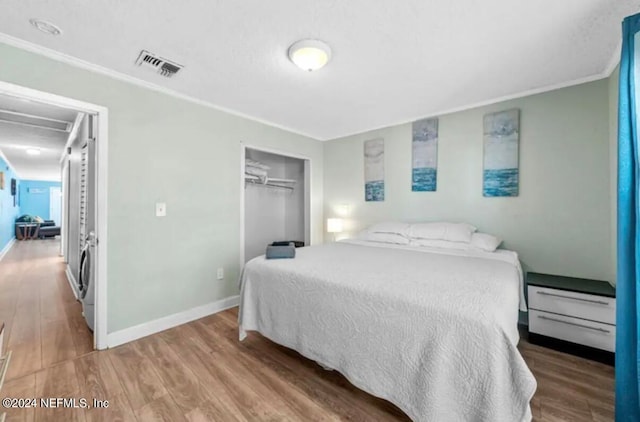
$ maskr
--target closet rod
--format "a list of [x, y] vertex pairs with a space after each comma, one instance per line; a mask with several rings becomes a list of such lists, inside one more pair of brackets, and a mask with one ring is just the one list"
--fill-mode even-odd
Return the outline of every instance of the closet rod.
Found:
[[246, 183], [247, 183], [258, 186], [262, 186], [279, 188], [283, 189], [294, 190], [294, 187], [290, 186], [282, 185], [275, 184], [267, 182], [268, 183], [262, 183], [258, 181], [252, 181], [248, 179], [247, 178]]
[[[293, 179], [274, 178], [268, 177], [267, 178], [267, 182], [284, 183], [289, 183], [293, 184], [297, 183], [297, 181]], [[255, 181], [262, 180], [257, 176], [249, 174], [245, 174], [245, 179], [253, 181]]]

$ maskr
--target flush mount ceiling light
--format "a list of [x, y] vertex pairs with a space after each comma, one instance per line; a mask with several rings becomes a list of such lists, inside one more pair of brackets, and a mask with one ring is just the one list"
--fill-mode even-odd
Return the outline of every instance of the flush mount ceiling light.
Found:
[[40, 155], [41, 153], [40, 149], [34, 148], [29, 148], [25, 150], [28, 155], [35, 156]]
[[47, 21], [41, 19], [35, 18], [28, 20], [34, 27], [42, 32], [52, 35], [56, 36], [62, 33], [61, 29], [55, 25]]
[[327, 44], [319, 40], [314, 40], [309, 39], [299, 41], [290, 46], [288, 53], [290, 60], [299, 67], [304, 70], [311, 71], [320, 69], [327, 64], [331, 57], [331, 49]]

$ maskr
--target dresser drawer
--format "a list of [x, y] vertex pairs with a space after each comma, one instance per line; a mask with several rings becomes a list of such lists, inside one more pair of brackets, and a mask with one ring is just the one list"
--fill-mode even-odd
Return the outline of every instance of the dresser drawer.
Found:
[[539, 334], [612, 352], [615, 352], [615, 336], [616, 326], [565, 316], [532, 310], [529, 310], [529, 332]]
[[616, 313], [615, 298], [587, 294], [535, 286], [528, 286], [528, 292], [529, 308], [533, 310], [545, 311], [604, 323], [608, 324], [615, 325], [615, 317]]

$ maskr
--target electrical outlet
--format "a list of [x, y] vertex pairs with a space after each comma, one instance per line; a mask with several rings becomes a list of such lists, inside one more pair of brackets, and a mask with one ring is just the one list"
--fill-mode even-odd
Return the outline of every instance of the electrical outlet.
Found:
[[217, 269], [217, 279], [220, 280], [224, 279], [224, 269], [222, 267]]
[[156, 203], [156, 216], [158, 217], [162, 217], [166, 216], [166, 203]]

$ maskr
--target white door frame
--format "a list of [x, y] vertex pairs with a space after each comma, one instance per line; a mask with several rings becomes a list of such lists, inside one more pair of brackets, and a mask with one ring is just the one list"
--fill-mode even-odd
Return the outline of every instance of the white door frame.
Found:
[[313, 244], [315, 240], [311, 228], [312, 217], [311, 194], [312, 185], [311, 181], [312, 161], [310, 157], [288, 151], [253, 145], [240, 142], [241, 147], [240, 162], [240, 263], [240, 270], [244, 269], [245, 259], [245, 167], [246, 149], [256, 150], [267, 153], [275, 154], [287, 157], [304, 160], [305, 164], [304, 168], [305, 172], [304, 186], [305, 190], [304, 204], [305, 208], [304, 212], [305, 216], [304, 220], [305, 224], [305, 238], [308, 233], [309, 244]]
[[[50, 186], [49, 189], [49, 220], [53, 220], [56, 221], [53, 217], [52, 213], [52, 209], [55, 209], [55, 202], [52, 202], [52, 198], [55, 201], [60, 201], [57, 207], [59, 213], [57, 221], [58, 227], [62, 225], [62, 186], [58, 187]], [[58, 191], [57, 198], [51, 194], [56, 191]]]
[[62, 205], [61, 209], [62, 213], [61, 230], [61, 234], [60, 255], [64, 258], [64, 262], [68, 264], [68, 251], [67, 247], [68, 243], [68, 236], [67, 232], [68, 228], [68, 213], [69, 191], [68, 187], [69, 179], [69, 162], [66, 156], [62, 161], [62, 173], [61, 177], [62, 193]]
[[99, 349], [107, 349], [107, 287], [108, 283], [107, 270], [107, 216], [108, 210], [107, 206], [108, 170], [108, 109], [105, 107], [61, 96], [17, 85], [0, 81], [0, 94], [24, 98], [38, 102], [71, 109], [91, 114], [97, 114], [97, 126], [96, 159], [97, 163], [96, 184], [96, 234], [98, 241], [96, 246], [97, 252], [95, 279], [95, 311], [94, 348]]

